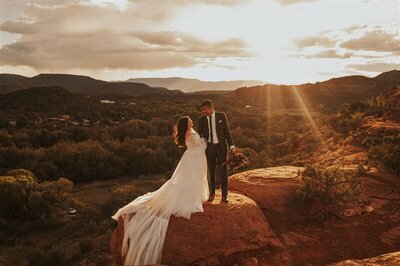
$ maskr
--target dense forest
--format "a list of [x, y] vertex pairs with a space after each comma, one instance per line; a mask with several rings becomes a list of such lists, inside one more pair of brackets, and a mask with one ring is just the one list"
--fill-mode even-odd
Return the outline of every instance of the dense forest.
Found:
[[[289, 164], [296, 165], [305, 165], [314, 154], [335, 149], [336, 143], [356, 130], [363, 118], [368, 115], [383, 116], [383, 104], [379, 105], [387, 92], [397, 88], [389, 82], [380, 82], [385, 85], [376, 90], [376, 97], [358, 101], [351, 104], [340, 100], [328, 107], [314, 103], [312, 96], [301, 93], [292, 98], [279, 96], [261, 91], [260, 95], [252, 88], [242, 88], [235, 91], [221, 94], [163, 95], [158, 94], [134, 96], [119, 94], [105, 94], [94, 96], [89, 96], [69, 91], [58, 86], [34, 87], [0, 95], [0, 175], [12, 169], [22, 168], [31, 171], [42, 180], [55, 180], [62, 176], [76, 182], [107, 179], [123, 176], [136, 178], [142, 175], [154, 174], [169, 177], [183, 152], [182, 148], [177, 148], [172, 139], [172, 126], [180, 115], [189, 115], [196, 122], [201, 115], [199, 105], [203, 99], [211, 99], [215, 104], [217, 110], [226, 112], [229, 122], [235, 145], [250, 158], [250, 168], [256, 168]], [[396, 106], [396, 102], [390, 102], [390, 106]], [[249, 89], [249, 94], [244, 94], [245, 89]]]
[[[310, 132], [310, 126], [306, 118], [299, 110], [291, 108], [278, 109], [267, 113], [263, 105], [248, 105], [246, 101], [237, 100], [230, 95], [201, 95], [165, 96], [157, 95], [136, 97], [112, 95], [94, 98], [70, 92], [58, 87], [38, 87], [6, 94], [0, 96], [1, 126], [0, 137], [1, 142], [0, 155], [1, 172], [19, 168], [30, 170], [42, 179], [55, 179], [61, 176], [76, 181], [81, 181], [111, 178], [126, 175], [133, 177], [144, 174], [170, 174], [183, 151], [174, 144], [172, 137], [172, 126], [180, 115], [189, 115], [195, 122], [202, 115], [197, 108], [203, 99], [210, 98], [215, 102], [216, 109], [226, 112], [230, 122], [230, 127], [236, 146], [248, 155], [252, 162], [251, 167], [256, 167], [287, 163], [293, 159], [287, 158], [293, 150], [274, 149], [279, 144], [286, 143], [287, 146], [295, 146], [300, 141], [307, 141], [305, 152], [311, 151], [316, 143]], [[320, 120], [321, 115], [316, 111], [312, 111], [315, 118]]]

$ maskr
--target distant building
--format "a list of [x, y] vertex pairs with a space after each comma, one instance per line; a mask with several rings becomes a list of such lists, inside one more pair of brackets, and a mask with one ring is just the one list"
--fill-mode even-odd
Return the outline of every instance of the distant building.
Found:
[[16, 121], [15, 120], [11, 120], [10, 122], [9, 120], [9, 124], [13, 126], [16, 126]]
[[90, 120], [86, 119], [82, 119], [82, 125], [85, 126], [89, 126], [90, 124]]
[[108, 104], [114, 104], [115, 102], [116, 101], [106, 100], [100, 100], [101, 103]]
[[50, 121], [63, 122], [67, 122], [67, 120], [63, 118], [62, 118], [55, 117], [51, 118], [46, 119]]

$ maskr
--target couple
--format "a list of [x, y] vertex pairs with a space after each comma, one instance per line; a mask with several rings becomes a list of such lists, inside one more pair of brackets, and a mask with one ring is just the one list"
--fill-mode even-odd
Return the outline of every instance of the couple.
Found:
[[[231, 150], [235, 150], [229, 129], [229, 125], [225, 113], [215, 112], [211, 101], [207, 100], [201, 104], [201, 110], [203, 114], [199, 121], [198, 132], [194, 131], [192, 120], [186, 116], [180, 118], [175, 126], [175, 141], [178, 145], [187, 147], [172, 176], [164, 185], [157, 190], [140, 196], [117, 211], [112, 218], [118, 221], [119, 216], [123, 218], [124, 230], [124, 236], [122, 244], [122, 253], [124, 265], [143, 265], [160, 263], [164, 241], [168, 226], [169, 218], [172, 215], [189, 219], [194, 212], [203, 212], [203, 202], [213, 200], [215, 196], [215, 175], [217, 171], [221, 176], [222, 201], [228, 203], [227, 195], [228, 191], [227, 172], [226, 161], [228, 145]], [[210, 186], [207, 178], [209, 174]]]

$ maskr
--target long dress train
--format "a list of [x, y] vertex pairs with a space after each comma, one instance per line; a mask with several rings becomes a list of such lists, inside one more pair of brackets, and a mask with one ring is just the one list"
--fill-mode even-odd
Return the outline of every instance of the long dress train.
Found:
[[[157, 190], [140, 196], [134, 200], [118, 210], [112, 218], [118, 221], [118, 217], [122, 216], [124, 223], [124, 236], [122, 246], [122, 256], [125, 256], [124, 265], [137, 265], [156, 264], [161, 262], [161, 258], [165, 236], [167, 231], [169, 219], [171, 215], [190, 219], [192, 212], [203, 212], [203, 208], [202, 203], [208, 199], [209, 195], [209, 188], [207, 178], [207, 162], [205, 154], [207, 143], [192, 129], [190, 134], [186, 140], [187, 149], [181, 158], [171, 178]], [[133, 213], [134, 215], [129, 221], [129, 218]]]

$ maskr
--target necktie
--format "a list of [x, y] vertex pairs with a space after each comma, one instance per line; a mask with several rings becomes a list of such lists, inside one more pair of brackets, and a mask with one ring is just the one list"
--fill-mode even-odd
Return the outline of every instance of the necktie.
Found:
[[212, 120], [212, 116], [209, 116], [209, 121], [210, 135], [210, 142], [213, 143], [213, 134], [212, 123], [211, 118]]

